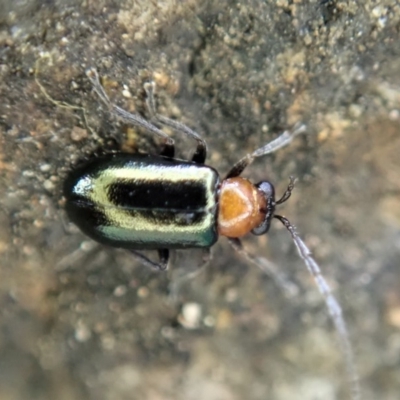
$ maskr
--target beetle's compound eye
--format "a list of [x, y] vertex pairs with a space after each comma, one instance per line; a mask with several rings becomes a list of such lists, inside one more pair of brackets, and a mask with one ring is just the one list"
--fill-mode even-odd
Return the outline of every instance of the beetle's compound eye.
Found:
[[221, 185], [219, 198], [218, 230], [220, 235], [235, 238], [243, 236], [262, 225], [266, 215], [267, 209], [267, 200], [265, 194], [248, 180], [241, 177], [237, 177], [224, 180]]
[[268, 232], [270, 225], [275, 209], [275, 192], [274, 187], [269, 181], [263, 181], [254, 186], [261, 192], [265, 199], [266, 205], [265, 211], [264, 218], [260, 225], [254, 228], [251, 232], [255, 235], [262, 235]]

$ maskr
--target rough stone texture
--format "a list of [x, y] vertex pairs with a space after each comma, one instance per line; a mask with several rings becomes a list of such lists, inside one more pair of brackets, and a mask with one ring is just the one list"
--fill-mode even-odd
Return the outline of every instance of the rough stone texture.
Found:
[[[134, 263], [129, 253], [96, 245], [67, 223], [63, 210], [60, 188], [66, 173], [75, 163], [97, 149], [115, 147], [156, 151], [158, 141], [111, 118], [92, 92], [84, 69], [96, 66], [111, 97], [128, 110], [144, 113], [142, 84], [149, 79], [157, 81], [159, 111], [200, 130], [209, 143], [209, 163], [224, 173], [235, 161], [299, 120], [307, 125], [307, 134], [296, 139], [291, 146], [253, 164], [247, 174], [257, 181], [267, 177], [283, 192], [290, 174], [299, 178], [294, 195], [280, 210], [295, 224], [311, 248], [342, 304], [353, 340], [362, 381], [363, 399], [398, 399], [400, 366], [400, 10], [398, 0], [328, 0], [230, 1], [68, 0], [30, 1], [0, 0], [0, 399], [73, 399], [230, 400], [345, 399], [348, 395], [344, 364], [324, 303], [302, 264], [286, 231], [276, 221], [267, 237], [245, 239], [248, 250], [273, 260], [299, 288], [291, 299], [266, 276], [233, 253], [223, 239], [214, 247], [214, 258], [204, 272], [193, 279], [176, 286], [176, 276], [202, 256], [193, 251], [179, 252], [174, 259], [175, 273], [160, 275]], [[194, 143], [175, 134], [181, 156], [186, 158]], [[51, 98], [73, 105], [76, 109], [49, 101], [35, 82], [34, 71]]]

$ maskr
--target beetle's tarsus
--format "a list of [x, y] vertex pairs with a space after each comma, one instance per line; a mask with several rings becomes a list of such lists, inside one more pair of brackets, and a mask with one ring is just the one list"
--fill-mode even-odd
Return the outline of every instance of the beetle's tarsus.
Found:
[[154, 95], [156, 86], [154, 82], [151, 81], [144, 84], [144, 89], [146, 92], [147, 97], [146, 100], [146, 104], [150, 115], [153, 120], [157, 123], [168, 126], [176, 131], [184, 134], [196, 140], [197, 144], [196, 150], [192, 157], [192, 161], [200, 164], [204, 164], [207, 154], [207, 145], [204, 139], [196, 132], [187, 126], [179, 122], [169, 118], [163, 116], [157, 113]]

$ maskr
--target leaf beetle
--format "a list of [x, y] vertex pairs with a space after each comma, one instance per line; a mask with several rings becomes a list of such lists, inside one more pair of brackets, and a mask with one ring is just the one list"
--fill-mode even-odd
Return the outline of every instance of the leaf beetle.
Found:
[[[207, 145], [200, 135], [188, 127], [176, 121], [157, 114], [154, 99], [154, 82], [145, 84], [147, 108], [154, 122], [150, 122], [139, 115], [131, 113], [112, 103], [101, 84], [96, 70], [90, 68], [87, 73], [95, 92], [114, 115], [163, 139], [165, 143], [160, 155], [116, 153], [94, 158], [82, 166], [71, 171], [64, 183], [65, 208], [69, 217], [86, 235], [99, 242], [110, 246], [128, 249], [141, 263], [160, 270], [167, 269], [170, 249], [209, 248], [217, 241], [219, 235], [227, 237], [230, 244], [250, 261], [265, 270], [260, 259], [246, 253], [239, 238], [249, 233], [260, 235], [267, 234], [272, 218], [280, 220], [290, 233], [299, 254], [316, 283], [323, 297], [338, 334], [342, 350], [346, 359], [347, 375], [351, 385], [353, 400], [360, 399], [359, 378], [355, 367], [353, 352], [342, 310], [309, 250], [288, 219], [275, 213], [275, 207], [289, 199], [294, 186], [294, 179], [290, 177], [290, 182], [282, 197], [276, 201], [274, 187], [268, 180], [254, 184], [240, 175], [254, 159], [274, 152], [290, 143], [295, 136], [305, 131], [305, 125], [299, 124], [291, 131], [286, 131], [270, 142], [239, 160], [222, 180], [216, 170], [204, 164], [207, 156]], [[161, 124], [196, 140], [197, 146], [191, 161], [186, 161], [174, 158], [174, 140], [160, 129]], [[138, 250], [158, 250], [160, 260], [155, 263]]]

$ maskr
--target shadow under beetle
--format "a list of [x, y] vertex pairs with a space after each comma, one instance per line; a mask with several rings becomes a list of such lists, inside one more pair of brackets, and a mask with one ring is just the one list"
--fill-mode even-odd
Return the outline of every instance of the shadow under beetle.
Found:
[[[145, 84], [147, 106], [154, 124], [136, 114], [132, 114], [111, 103], [94, 69], [89, 69], [87, 74], [93, 85], [95, 91], [113, 114], [164, 139], [166, 144], [160, 155], [117, 153], [94, 158], [83, 166], [72, 171], [65, 181], [64, 190], [67, 215], [87, 235], [98, 242], [115, 247], [126, 248], [143, 264], [162, 270], [167, 269], [170, 249], [201, 248], [209, 249], [217, 240], [219, 235], [226, 236], [233, 248], [260, 267], [260, 259], [249, 254], [244, 250], [239, 238], [249, 233], [260, 235], [268, 232], [272, 218], [279, 219], [289, 231], [299, 253], [323, 296], [329, 312], [338, 333], [342, 349], [346, 358], [347, 374], [351, 384], [353, 400], [360, 399], [359, 381], [355, 366], [352, 348], [340, 305], [331, 291], [309, 249], [298, 235], [293, 225], [285, 217], [275, 214], [275, 206], [288, 200], [294, 187], [294, 179], [290, 177], [290, 183], [280, 200], [275, 200], [274, 186], [268, 180], [255, 184], [239, 176], [254, 159], [271, 153], [290, 143], [297, 134], [305, 131], [305, 126], [300, 124], [291, 131], [286, 131], [266, 145], [247, 155], [236, 163], [222, 180], [214, 169], [204, 164], [207, 153], [207, 144], [195, 131], [180, 123], [157, 114], [154, 99], [154, 82]], [[196, 140], [197, 146], [191, 161], [185, 161], [174, 158], [174, 141], [156, 125], [165, 125]], [[160, 262], [154, 262], [136, 250], [158, 250]]]

